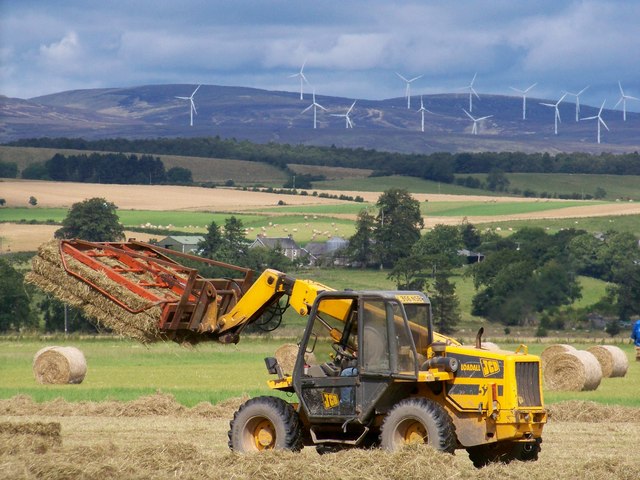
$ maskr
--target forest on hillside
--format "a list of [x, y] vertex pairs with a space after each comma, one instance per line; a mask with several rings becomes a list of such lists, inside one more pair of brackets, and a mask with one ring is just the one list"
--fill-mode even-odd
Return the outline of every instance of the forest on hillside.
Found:
[[505, 173], [559, 173], [625, 175], [640, 175], [640, 153], [615, 154], [605, 153], [594, 155], [582, 152], [550, 154], [544, 153], [502, 152], [407, 154], [388, 152], [358, 148], [346, 148], [294, 145], [274, 143], [258, 144], [243, 140], [225, 139], [217, 137], [185, 138], [129, 139], [117, 138], [91, 141], [79, 138], [39, 138], [19, 140], [5, 145], [14, 146], [118, 152], [129, 152], [152, 155], [178, 155], [213, 158], [236, 159], [267, 163], [286, 170], [289, 164], [301, 164], [373, 169], [376, 175], [406, 175], [444, 183], [453, 183], [457, 176], [475, 173], [488, 173], [497, 171]]
[[[162, 160], [154, 156], [117, 153], [96, 153], [66, 156], [58, 153], [45, 162], [38, 162], [28, 165], [21, 173], [22, 178], [36, 180], [71, 181], [75, 182], [117, 184], [193, 184], [191, 171], [182, 167], [174, 167], [166, 170]], [[0, 177], [17, 178], [18, 169], [15, 163], [5, 162], [0, 162]]]

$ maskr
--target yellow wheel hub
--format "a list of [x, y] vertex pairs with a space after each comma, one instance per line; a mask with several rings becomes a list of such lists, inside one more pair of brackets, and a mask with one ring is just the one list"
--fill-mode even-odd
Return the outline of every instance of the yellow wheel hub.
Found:
[[427, 443], [427, 432], [423, 425], [419, 422], [413, 422], [409, 425], [408, 425], [404, 433], [404, 444], [420, 444]]
[[276, 440], [275, 430], [272, 423], [266, 419], [259, 422], [255, 427], [253, 433], [255, 444], [258, 450], [274, 449]]

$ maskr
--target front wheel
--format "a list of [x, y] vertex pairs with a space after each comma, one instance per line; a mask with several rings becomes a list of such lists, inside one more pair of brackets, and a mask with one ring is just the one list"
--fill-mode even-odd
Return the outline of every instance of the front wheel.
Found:
[[455, 433], [455, 427], [452, 420], [444, 408], [436, 402], [423, 398], [409, 398], [400, 402], [387, 414], [381, 429], [380, 444], [383, 449], [394, 451], [405, 445], [418, 443], [431, 445], [435, 449], [448, 453], [453, 453], [457, 445], [457, 441]]
[[301, 425], [298, 414], [290, 404], [280, 398], [267, 396], [263, 396], [248, 400], [238, 409], [230, 423], [230, 429], [228, 433], [229, 440], [228, 444], [231, 450], [243, 453], [277, 449], [300, 451], [303, 445]]

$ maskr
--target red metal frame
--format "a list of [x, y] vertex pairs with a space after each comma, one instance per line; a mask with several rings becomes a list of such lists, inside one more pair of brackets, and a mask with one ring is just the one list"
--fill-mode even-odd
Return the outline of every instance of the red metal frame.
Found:
[[[87, 284], [113, 302], [130, 313], [136, 314], [162, 304], [162, 313], [157, 325], [161, 330], [170, 331], [186, 330], [195, 331], [199, 329], [210, 302], [216, 302], [224, 311], [234, 305], [249, 287], [253, 277], [253, 270], [174, 251], [136, 241], [122, 242], [89, 242], [81, 240], [61, 240], [59, 249], [63, 267], [67, 273]], [[72, 258], [95, 271], [103, 273], [111, 280], [147, 302], [142, 308], [133, 308], [122, 301], [119, 297], [96, 284], [80, 271], [73, 269], [67, 258]], [[243, 274], [243, 278], [233, 279], [206, 279], [200, 276], [197, 269], [187, 267], [172, 259], [169, 255], [187, 259], [203, 264], [218, 266]], [[133, 273], [137, 277], [147, 276], [147, 280], [140, 278], [132, 278], [126, 273]], [[223, 287], [217, 289], [215, 284]], [[230, 285], [239, 287], [234, 289]]]

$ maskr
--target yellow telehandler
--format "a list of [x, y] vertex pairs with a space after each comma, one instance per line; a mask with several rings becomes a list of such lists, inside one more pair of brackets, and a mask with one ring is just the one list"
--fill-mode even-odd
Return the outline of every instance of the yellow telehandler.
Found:
[[[251, 270], [138, 242], [100, 243], [64, 239], [59, 245], [59, 261], [68, 276], [131, 314], [126, 320], [154, 308], [160, 312], [156, 327], [164, 338], [237, 342], [246, 326], [282, 315], [282, 303], [309, 319], [298, 345], [296, 364], [286, 372], [275, 357], [265, 358], [266, 370], [275, 377], [267, 383], [272, 390], [289, 393], [294, 401], [283, 401], [283, 395], [254, 397], [243, 404], [231, 419], [227, 442], [233, 451], [248, 452], [275, 449], [298, 451], [305, 446], [314, 446], [320, 454], [347, 448], [366, 448], [378, 446], [391, 451], [412, 443], [427, 443], [439, 450], [452, 453], [457, 449], [466, 449], [476, 468], [492, 462], [527, 461], [537, 460], [547, 415], [543, 402], [540, 358], [529, 354], [525, 345], [511, 351], [484, 349], [480, 330], [474, 346], [466, 346], [434, 331], [430, 302], [426, 294], [416, 291], [338, 291], [311, 280], [299, 279], [268, 268], [255, 279]], [[237, 272], [239, 278], [203, 278], [197, 266], [218, 266]], [[41, 281], [43, 286], [62, 282], [56, 276]], [[144, 304], [131, 307], [130, 295], [138, 296]]]

